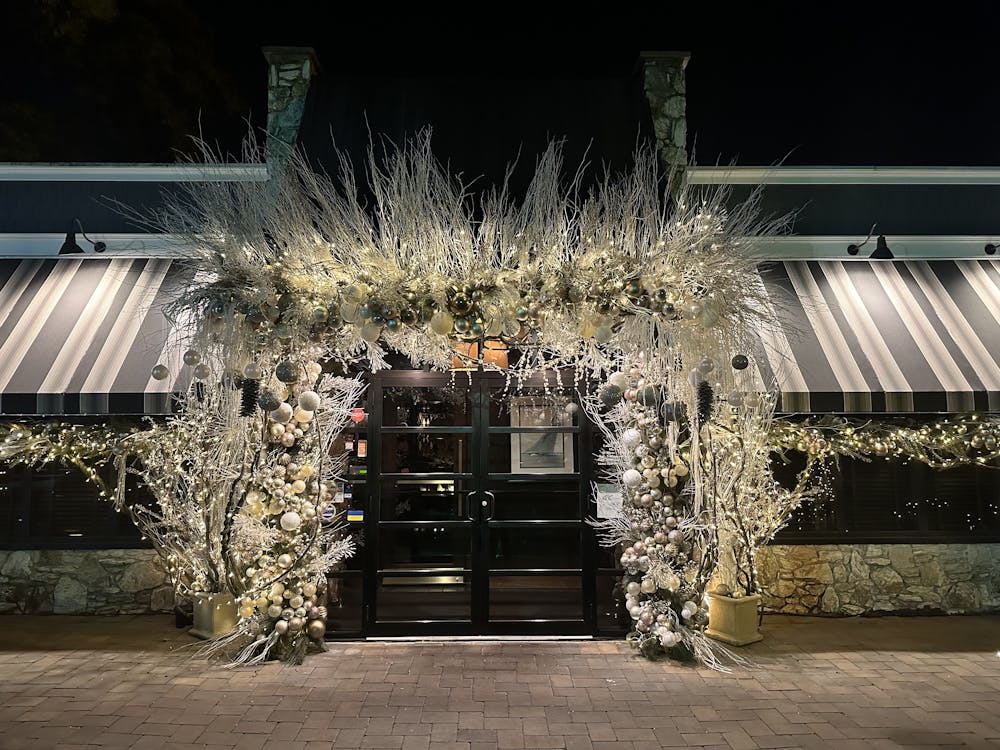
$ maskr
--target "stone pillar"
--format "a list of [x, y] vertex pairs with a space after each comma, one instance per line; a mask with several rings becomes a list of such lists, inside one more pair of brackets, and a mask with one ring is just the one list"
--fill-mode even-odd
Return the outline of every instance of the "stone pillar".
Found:
[[688, 158], [686, 147], [687, 130], [686, 121], [686, 94], [685, 69], [690, 56], [688, 52], [644, 51], [640, 53], [642, 69], [643, 88], [650, 108], [658, 152], [663, 168], [672, 175], [670, 188], [673, 193], [683, 184]]
[[308, 47], [264, 47], [262, 51], [269, 65], [268, 78], [268, 110], [265, 151], [266, 159], [272, 175], [281, 170], [295, 147], [311, 80], [317, 68], [317, 61], [314, 50]]

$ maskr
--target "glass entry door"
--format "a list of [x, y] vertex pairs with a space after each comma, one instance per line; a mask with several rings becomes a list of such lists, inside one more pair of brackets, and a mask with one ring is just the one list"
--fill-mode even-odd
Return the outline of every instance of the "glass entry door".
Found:
[[590, 434], [566, 392], [553, 386], [523, 387], [515, 394], [506, 391], [503, 377], [486, 373], [439, 374], [399, 371], [376, 377], [370, 393], [369, 510], [365, 525], [366, 577], [365, 633], [372, 635], [441, 634], [581, 634], [594, 632], [593, 532], [585, 521], [589, 513]]

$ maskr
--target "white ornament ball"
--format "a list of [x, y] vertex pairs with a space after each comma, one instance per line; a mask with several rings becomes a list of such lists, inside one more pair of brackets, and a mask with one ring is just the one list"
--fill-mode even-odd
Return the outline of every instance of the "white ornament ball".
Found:
[[301, 408], [299, 408], [294, 410], [293, 417], [294, 421], [298, 423], [305, 424], [311, 422], [314, 416], [313, 411], [307, 411]]
[[294, 531], [301, 526], [302, 520], [298, 513], [292, 511], [288, 511], [281, 516], [280, 523], [281, 527], [286, 531]]
[[303, 410], [311, 412], [316, 410], [320, 404], [320, 397], [314, 390], [308, 390], [299, 394], [298, 399], [298, 405]]
[[633, 620], [638, 620], [642, 613], [642, 609], [640, 606], [636, 605], [629, 610], [629, 614]]
[[642, 580], [641, 587], [641, 592], [648, 594], [654, 593], [657, 589], [656, 583], [648, 576]]
[[640, 445], [642, 438], [641, 432], [638, 429], [632, 428], [624, 430], [621, 436], [622, 443], [628, 448], [633, 449]]
[[627, 595], [632, 596], [637, 596], [640, 592], [641, 588], [639, 582], [632, 581], [627, 584], [625, 588]]
[[312, 583], [308, 583], [303, 586], [303, 594], [307, 597], [313, 597], [317, 592], [317, 586]]
[[[290, 599], [289, 603], [292, 608], [297, 610], [303, 607], [304, 599], [301, 595], [295, 595]], [[298, 615], [298, 612], [295, 613]]]
[[628, 383], [625, 373], [619, 372], [614, 372], [608, 379], [608, 383], [624, 390]]
[[286, 433], [282, 435], [280, 442], [285, 447], [290, 447], [294, 446], [295, 442], [295, 435], [291, 433]]
[[271, 604], [267, 609], [267, 615], [273, 619], [277, 619], [281, 614], [282, 608], [277, 604]]
[[282, 568], [286, 568], [290, 567], [293, 561], [291, 555], [285, 553], [280, 555], [277, 559], [277, 565]]
[[572, 415], [576, 414], [579, 410], [579, 405], [574, 402], [569, 402], [564, 406], [564, 410], [567, 414]]
[[622, 476], [622, 480], [625, 485], [629, 487], [635, 487], [641, 484], [643, 480], [642, 474], [638, 471], [634, 469], [627, 469]]
[[291, 491], [296, 494], [300, 494], [304, 492], [306, 487], [304, 480], [295, 480], [291, 485]]
[[277, 621], [274, 626], [275, 632], [279, 635], [283, 635], [288, 632], [289, 628], [289, 622], [283, 619]]
[[282, 402], [276, 409], [270, 412], [270, 416], [273, 421], [283, 424], [287, 423], [293, 418], [294, 411], [291, 405], [286, 402]]
[[660, 640], [661, 644], [665, 647], [673, 647], [682, 640], [680, 635], [671, 631], [666, 631], [661, 633]]

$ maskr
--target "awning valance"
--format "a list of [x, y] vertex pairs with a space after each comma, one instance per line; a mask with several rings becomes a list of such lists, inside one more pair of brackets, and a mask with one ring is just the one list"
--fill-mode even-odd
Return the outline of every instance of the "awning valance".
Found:
[[1000, 410], [1000, 267], [994, 260], [860, 261], [785, 261], [760, 267], [767, 298], [782, 325], [764, 334], [758, 362], [764, 383], [778, 381], [781, 412], [948, 412]]
[[150, 378], [151, 367], [176, 349], [167, 343], [173, 333], [161, 310], [179, 276], [169, 259], [77, 256], [56, 258], [0, 259], [0, 414], [153, 414], [170, 412], [170, 394], [182, 385], [176, 379], [182, 368], [174, 364], [171, 377], [160, 382]]

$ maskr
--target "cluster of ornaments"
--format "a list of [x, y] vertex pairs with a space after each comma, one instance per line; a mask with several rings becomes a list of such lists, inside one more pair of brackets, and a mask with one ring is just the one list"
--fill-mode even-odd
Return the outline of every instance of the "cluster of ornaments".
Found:
[[[267, 637], [271, 632], [279, 638], [287, 638], [290, 646], [294, 648], [296, 639], [304, 637], [315, 642], [321, 642], [325, 634], [327, 611], [325, 607], [317, 604], [319, 589], [315, 583], [297, 580], [286, 583], [276, 581], [258, 597], [245, 596], [239, 600], [239, 613], [242, 618], [250, 621], [251, 632], [259, 637]], [[254, 618], [255, 612], [260, 612], [262, 616]]]
[[623, 470], [620, 479], [625, 499], [625, 515], [629, 522], [631, 543], [622, 546], [620, 563], [626, 572], [624, 578], [625, 606], [633, 622], [633, 642], [645, 650], [655, 645], [668, 650], [682, 644], [684, 629], [702, 629], [707, 622], [707, 609], [701, 605], [702, 597], [694, 584], [697, 565], [687, 529], [690, 525], [689, 494], [685, 492], [690, 473], [689, 456], [672, 451], [666, 428], [667, 422], [683, 420], [685, 411], [680, 404], [661, 403], [659, 388], [643, 382], [640, 367], [611, 375], [600, 395], [605, 405], [625, 400], [628, 405], [626, 425], [618, 437], [632, 464]]
[[[279, 292], [272, 298], [261, 300], [238, 299], [229, 293], [208, 299], [204, 309], [208, 331], [234, 326], [262, 342], [287, 344], [292, 339], [320, 342], [350, 325], [362, 339], [371, 343], [406, 327], [420, 327], [438, 335], [473, 341], [483, 338], [521, 338], [543, 329], [546, 315], [571, 309], [580, 337], [608, 344], [621, 319], [639, 312], [704, 328], [714, 327], [729, 314], [726, 302], [711, 295], [703, 288], [688, 288], [675, 273], [665, 271], [655, 276], [629, 276], [622, 271], [629, 263], [612, 253], [602, 252], [593, 258], [585, 277], [566, 278], [560, 273], [544, 274], [537, 269], [501, 274], [495, 278], [448, 282], [434, 277], [414, 277], [401, 287], [387, 289], [365, 272], [327, 297]], [[205, 379], [212, 374], [196, 350], [185, 353], [184, 363], [194, 368], [194, 378]], [[161, 381], [171, 374], [164, 364], [153, 367], [153, 377]], [[277, 289], [288, 287], [277, 268], [272, 282]]]
[[[318, 605], [318, 583], [305, 579], [297, 568], [302, 554], [325, 519], [332, 515], [333, 494], [310, 458], [319, 443], [313, 425], [316, 411], [321, 407], [321, 397], [311, 386], [321, 374], [321, 367], [313, 361], [298, 368], [285, 361], [275, 366], [274, 376], [268, 388], [260, 392], [257, 403], [266, 413], [267, 437], [274, 448], [281, 450], [274, 465], [258, 471], [246, 498], [245, 511], [281, 533], [279, 544], [263, 553], [245, 569], [245, 595], [238, 600], [239, 613], [257, 638], [276, 638], [279, 653], [294, 651], [302, 638], [321, 645], [326, 629], [326, 607]], [[256, 365], [248, 365], [243, 374], [249, 379], [258, 379], [262, 374]]]

